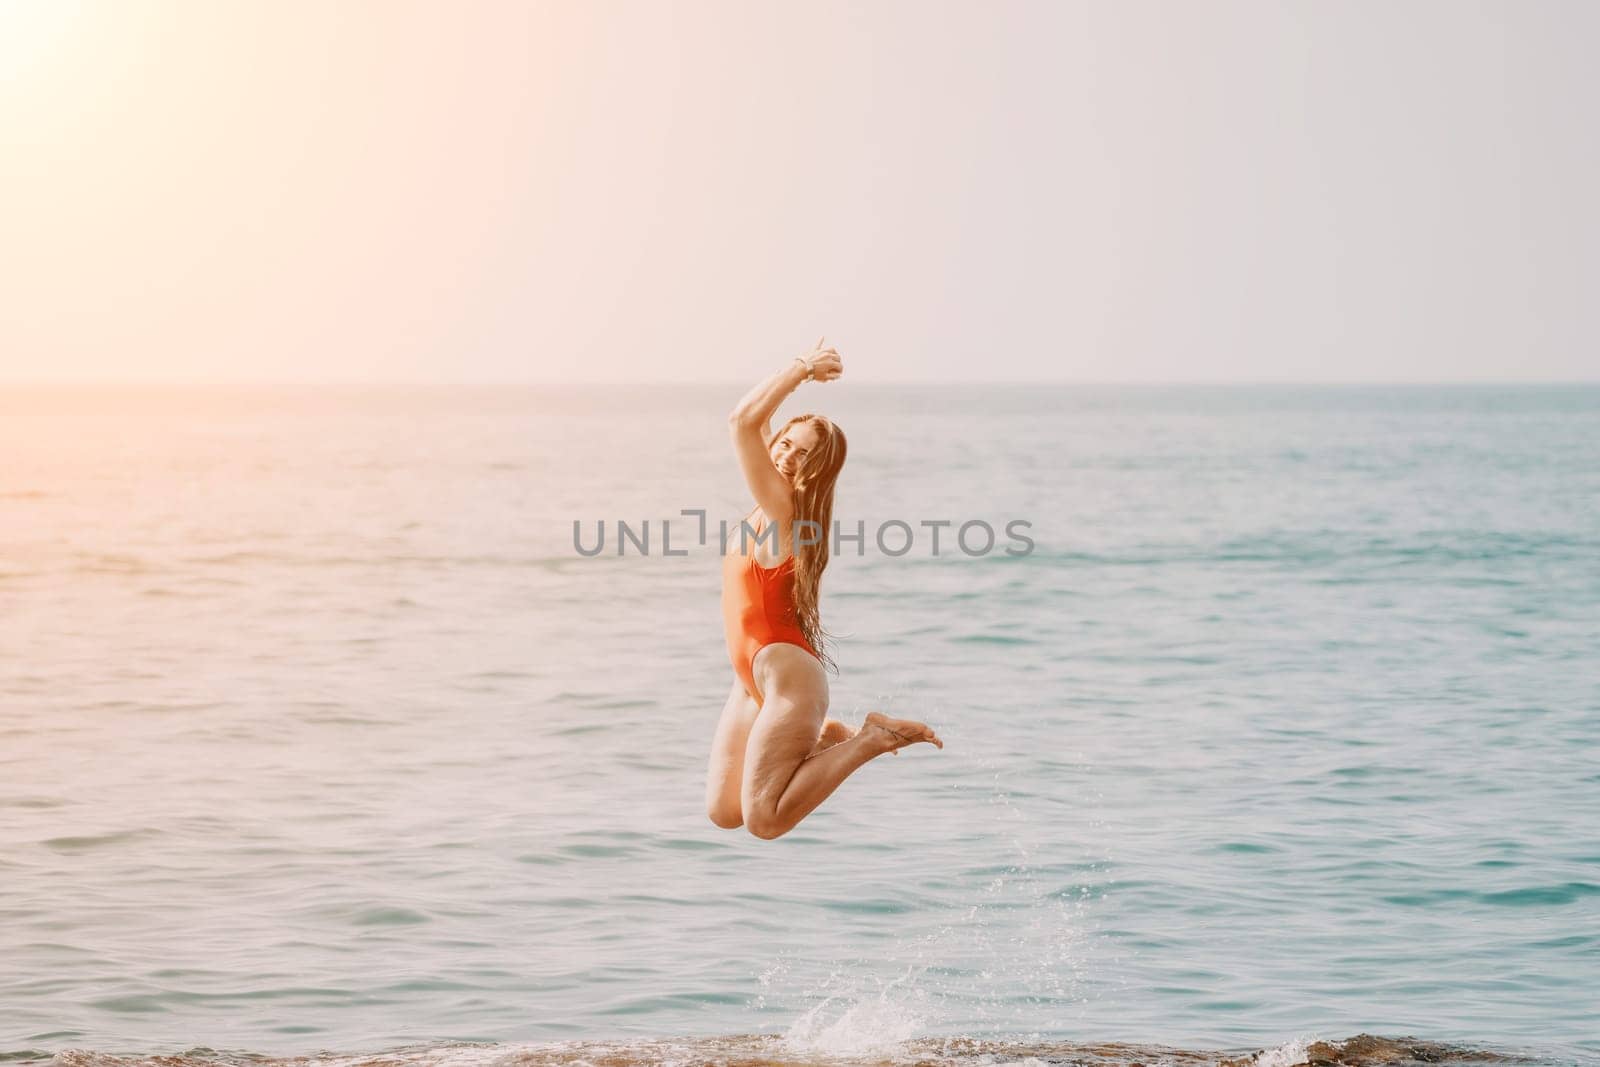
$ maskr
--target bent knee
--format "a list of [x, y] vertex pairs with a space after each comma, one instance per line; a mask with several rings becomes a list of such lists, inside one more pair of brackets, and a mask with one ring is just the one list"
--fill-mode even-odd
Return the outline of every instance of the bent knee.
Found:
[[724, 805], [713, 805], [708, 808], [708, 817], [713, 824], [722, 829], [738, 829], [744, 822], [742, 811], [737, 807], [728, 807]]
[[764, 812], [752, 812], [745, 821], [746, 827], [753, 836], [765, 840], [771, 840], [783, 835], [790, 827], [784, 825], [778, 821], [774, 815]]

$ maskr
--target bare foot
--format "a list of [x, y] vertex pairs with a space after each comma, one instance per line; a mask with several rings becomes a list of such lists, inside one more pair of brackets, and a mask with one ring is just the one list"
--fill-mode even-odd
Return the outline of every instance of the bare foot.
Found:
[[837, 720], [827, 719], [818, 740], [808, 756], [817, 754], [839, 743], [848, 740], [856, 734], [857, 730]]
[[883, 746], [883, 750], [898, 755], [898, 749], [914, 743], [927, 741], [942, 749], [943, 743], [931, 728], [923, 723], [913, 720], [890, 718], [878, 712], [869, 712], [866, 716], [862, 729], [877, 728], [870, 730], [874, 740]]

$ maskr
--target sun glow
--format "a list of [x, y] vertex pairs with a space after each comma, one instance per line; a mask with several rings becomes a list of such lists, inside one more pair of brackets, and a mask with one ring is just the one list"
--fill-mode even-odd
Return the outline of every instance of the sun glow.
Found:
[[19, 81], [34, 70], [48, 65], [53, 58], [59, 56], [72, 28], [84, 14], [84, 5], [70, 0], [0, 0], [0, 84], [9, 89], [15, 89]]

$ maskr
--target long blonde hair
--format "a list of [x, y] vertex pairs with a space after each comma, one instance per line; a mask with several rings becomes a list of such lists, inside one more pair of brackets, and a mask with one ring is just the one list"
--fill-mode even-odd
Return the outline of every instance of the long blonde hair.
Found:
[[813, 414], [801, 414], [790, 419], [768, 439], [768, 450], [792, 425], [810, 421], [818, 435], [816, 445], [806, 455], [795, 475], [791, 495], [792, 512], [790, 530], [798, 535], [798, 524], [803, 521], [817, 524], [806, 537], [818, 536], [815, 544], [800, 545], [798, 536], [793, 536], [794, 574], [794, 596], [796, 623], [824, 666], [837, 672], [837, 668], [824, 646], [831, 636], [821, 625], [819, 610], [820, 579], [829, 561], [835, 484], [847, 454], [847, 442], [842, 430], [825, 417]]

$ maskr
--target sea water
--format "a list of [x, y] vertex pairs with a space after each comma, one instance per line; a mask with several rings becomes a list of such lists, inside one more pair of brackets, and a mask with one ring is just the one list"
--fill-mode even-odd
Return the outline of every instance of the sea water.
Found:
[[[836, 636], [832, 714], [853, 725], [874, 708], [931, 722], [946, 741], [871, 762], [790, 835], [772, 842], [713, 827], [703, 811], [707, 745], [732, 679], [720, 629], [716, 524], [749, 508], [723, 420], [742, 386], [615, 389], [6, 389], [0, 406], [0, 1059], [284, 1058], [328, 1053], [383, 1062], [1211, 1062], [1228, 1050], [1287, 1065], [1357, 1035], [1555, 1062], [1600, 1061], [1600, 387], [1313, 388], [894, 387], [810, 385], [784, 409], [829, 413], [850, 438], [834, 515], [848, 535], [823, 579], [823, 621]], [[952, 535], [973, 522], [997, 531], [993, 551], [966, 553]], [[648, 555], [616, 540], [618, 520], [652, 532]]]

